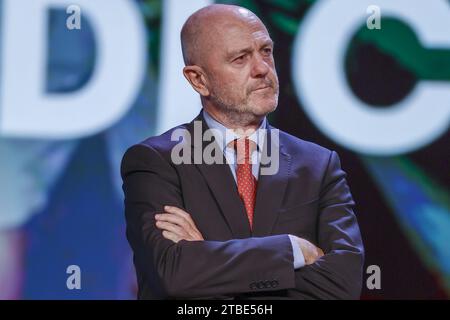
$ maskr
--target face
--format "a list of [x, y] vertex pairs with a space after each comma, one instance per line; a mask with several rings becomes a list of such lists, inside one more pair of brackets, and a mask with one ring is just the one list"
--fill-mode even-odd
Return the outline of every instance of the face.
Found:
[[210, 38], [211, 47], [208, 52], [207, 64], [208, 88], [210, 96], [208, 97], [215, 107], [225, 112], [231, 111], [243, 115], [260, 118], [276, 109], [278, 102], [279, 86], [273, 56], [273, 43], [264, 25], [255, 17], [250, 16], [244, 21], [233, 22], [224, 26], [220, 36], [215, 33], [215, 38]]

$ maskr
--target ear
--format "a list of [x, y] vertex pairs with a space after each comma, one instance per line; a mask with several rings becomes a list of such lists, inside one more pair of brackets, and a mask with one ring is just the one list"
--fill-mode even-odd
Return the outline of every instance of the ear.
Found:
[[209, 96], [210, 92], [207, 86], [207, 80], [204, 72], [202, 68], [198, 66], [194, 65], [190, 66], [185, 66], [183, 69], [183, 73], [185, 77], [191, 85], [195, 91], [196, 90], [201, 96]]

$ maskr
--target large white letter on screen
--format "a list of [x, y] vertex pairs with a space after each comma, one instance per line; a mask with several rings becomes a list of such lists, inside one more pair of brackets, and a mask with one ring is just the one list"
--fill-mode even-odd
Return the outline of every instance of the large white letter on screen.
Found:
[[91, 79], [79, 90], [69, 93], [45, 93], [47, 54], [47, 20], [50, 8], [59, 8], [64, 10], [74, 2], [70, 0], [4, 0], [2, 16], [2, 55], [1, 68], [2, 72], [0, 92], [0, 134], [7, 137], [59, 138], [74, 138], [94, 134], [109, 127], [122, 117], [133, 104], [141, 86], [146, 68], [146, 51], [145, 28], [137, 5], [132, 1], [123, 0], [105, 1], [77, 0], [76, 4], [80, 7], [82, 15], [89, 21], [94, 33], [97, 51], [96, 62]]
[[[294, 82], [297, 93], [306, 112], [316, 126], [330, 138], [344, 146], [357, 152], [379, 155], [388, 155], [404, 153], [420, 148], [430, 143], [446, 132], [450, 119], [450, 83], [423, 81], [418, 83], [413, 91], [402, 101], [384, 110], [374, 108], [357, 98], [348, 87], [344, 69], [344, 57], [351, 38], [360, 27], [366, 25], [366, 10], [372, 4], [371, 0], [319, 1], [313, 6], [300, 27], [294, 45], [293, 60]], [[417, 1], [413, 3], [408, 0], [380, 0], [375, 3], [381, 8], [383, 17], [392, 17], [403, 21], [413, 29], [424, 47], [433, 48], [450, 48], [450, 7], [448, 1], [442, 0]]]

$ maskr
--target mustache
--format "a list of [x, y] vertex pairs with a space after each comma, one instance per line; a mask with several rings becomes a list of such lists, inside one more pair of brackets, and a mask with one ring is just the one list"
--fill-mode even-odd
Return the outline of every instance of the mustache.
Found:
[[275, 81], [274, 81], [270, 79], [266, 79], [261, 82], [255, 85], [250, 88], [249, 93], [250, 93], [256, 90], [266, 87], [270, 87], [274, 89], [276, 89], [276, 85]]

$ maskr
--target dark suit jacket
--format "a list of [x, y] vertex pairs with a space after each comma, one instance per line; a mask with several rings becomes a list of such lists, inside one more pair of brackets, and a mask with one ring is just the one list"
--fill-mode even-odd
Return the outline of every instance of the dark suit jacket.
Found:
[[[185, 164], [175, 165], [171, 159], [171, 149], [180, 141], [171, 141], [171, 135], [174, 129], [185, 129], [194, 136], [194, 126], [192, 122], [170, 130], [162, 135], [150, 138], [130, 148], [124, 156], [121, 169], [125, 199], [125, 213], [127, 225], [127, 237], [133, 251], [139, 289], [137, 298], [144, 299], [176, 298], [321, 299], [359, 299], [362, 282], [363, 247], [357, 221], [352, 209], [354, 203], [337, 154], [320, 146], [300, 139], [280, 131], [278, 144], [268, 133], [264, 148], [267, 154], [279, 147], [279, 170], [277, 174], [259, 176], [253, 230], [249, 226], [243, 203], [239, 197], [236, 184], [228, 164]], [[164, 204], [182, 208], [190, 214], [205, 241], [181, 241], [175, 243], [164, 238], [161, 231], [155, 225], [154, 213], [162, 212]], [[294, 270], [292, 246], [287, 234], [295, 235], [315, 243], [326, 255], [313, 264]], [[184, 140], [189, 150], [204, 148], [210, 141], [195, 147], [193, 141]], [[195, 120], [201, 121], [203, 130], [207, 128], [201, 113]], [[268, 125], [268, 132], [275, 129]]]

